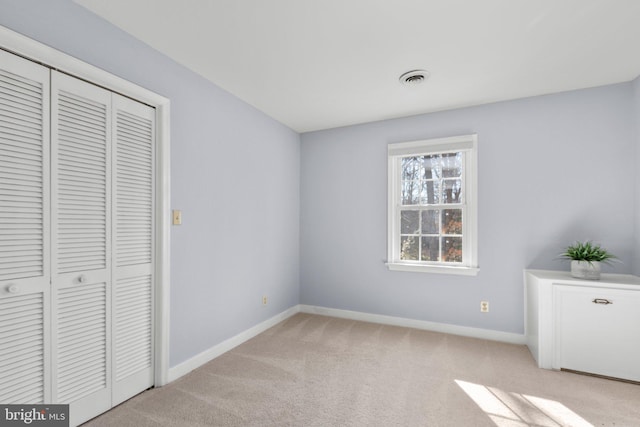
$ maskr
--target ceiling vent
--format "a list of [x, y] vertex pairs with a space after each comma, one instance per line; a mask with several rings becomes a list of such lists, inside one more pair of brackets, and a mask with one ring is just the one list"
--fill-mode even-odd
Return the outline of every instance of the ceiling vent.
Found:
[[429, 72], [425, 70], [413, 70], [405, 73], [400, 76], [399, 81], [403, 84], [409, 86], [413, 86], [418, 85], [426, 81], [429, 76]]

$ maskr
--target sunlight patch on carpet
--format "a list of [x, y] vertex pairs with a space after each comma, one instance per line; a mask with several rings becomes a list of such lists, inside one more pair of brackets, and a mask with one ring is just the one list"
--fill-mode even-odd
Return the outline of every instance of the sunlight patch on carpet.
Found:
[[561, 426], [584, 427], [594, 427], [593, 425], [561, 403], [553, 400], [511, 392], [506, 392], [497, 388], [458, 380], [454, 380], [458, 385], [498, 427], [515, 426], [542, 427], [557, 427]]

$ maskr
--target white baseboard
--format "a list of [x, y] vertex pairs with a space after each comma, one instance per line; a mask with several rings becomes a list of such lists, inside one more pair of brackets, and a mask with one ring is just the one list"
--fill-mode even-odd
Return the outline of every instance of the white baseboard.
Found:
[[426, 321], [390, 316], [307, 305], [296, 305], [251, 328], [246, 330], [183, 362], [169, 369], [168, 377], [170, 382], [175, 380], [254, 337], [259, 334], [294, 315], [300, 312], [387, 325], [413, 328], [469, 337], [523, 345], [526, 344], [526, 335], [469, 327]]
[[257, 325], [238, 334], [173, 367], [169, 368], [168, 378], [170, 383], [177, 379], [232, 349], [301, 311], [298, 304], [262, 322]]
[[368, 313], [337, 309], [305, 305], [299, 305], [299, 311], [305, 313], [322, 315], [353, 320], [396, 326], [413, 328], [469, 337], [522, 345], [526, 344], [526, 338], [524, 334], [520, 334], [477, 328], [441, 323]]

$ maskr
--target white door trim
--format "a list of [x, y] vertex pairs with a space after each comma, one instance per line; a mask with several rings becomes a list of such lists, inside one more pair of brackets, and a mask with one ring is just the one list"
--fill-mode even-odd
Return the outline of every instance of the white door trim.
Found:
[[17, 33], [0, 25], [0, 48], [49, 67], [74, 76], [149, 105], [156, 109], [156, 217], [155, 233], [156, 237], [155, 257], [155, 347], [154, 351], [155, 355], [155, 386], [161, 386], [169, 383], [169, 335], [170, 281], [170, 112], [170, 100], [146, 89], [55, 49]]

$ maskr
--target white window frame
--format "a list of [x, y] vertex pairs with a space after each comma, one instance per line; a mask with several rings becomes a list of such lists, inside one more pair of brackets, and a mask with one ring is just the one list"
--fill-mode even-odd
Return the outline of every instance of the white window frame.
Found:
[[[477, 134], [458, 136], [416, 141], [388, 144], [388, 256], [386, 264], [390, 270], [465, 275], [477, 275], [479, 271], [477, 259]], [[463, 262], [457, 265], [450, 263], [400, 260], [400, 246], [401, 174], [402, 170], [401, 161], [402, 157], [417, 156], [464, 151], [463, 170], [463, 216]]]

